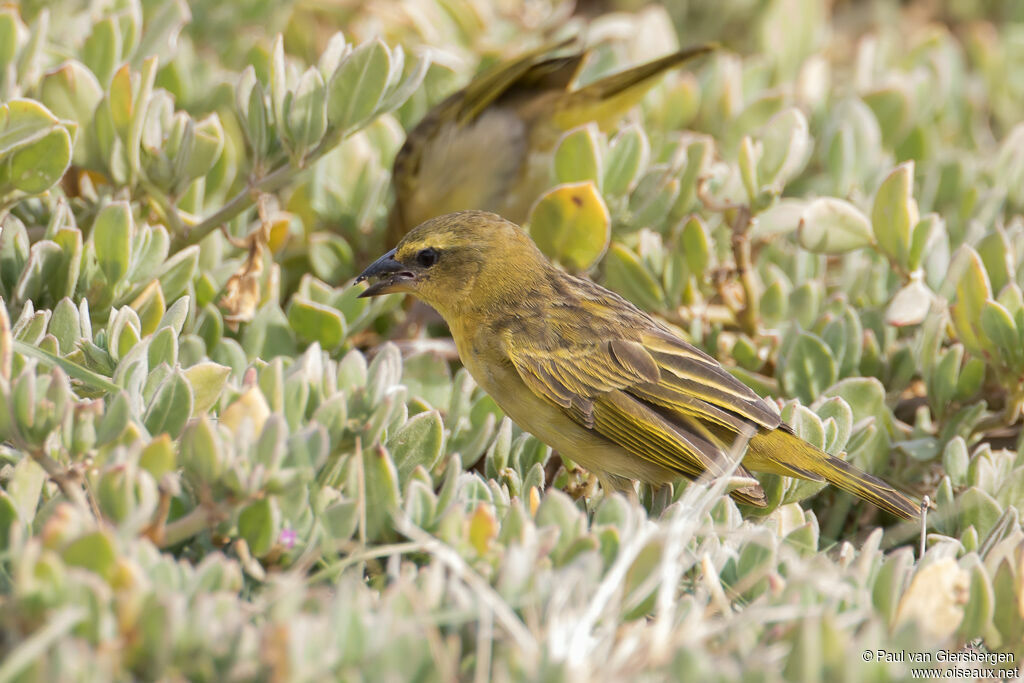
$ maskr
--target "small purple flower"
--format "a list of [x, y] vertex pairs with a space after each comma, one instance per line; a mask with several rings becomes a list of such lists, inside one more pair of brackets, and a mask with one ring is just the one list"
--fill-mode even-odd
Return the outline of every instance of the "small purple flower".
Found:
[[296, 533], [293, 529], [285, 528], [279, 533], [279, 543], [285, 546], [286, 549], [292, 549], [296, 543], [297, 537]]

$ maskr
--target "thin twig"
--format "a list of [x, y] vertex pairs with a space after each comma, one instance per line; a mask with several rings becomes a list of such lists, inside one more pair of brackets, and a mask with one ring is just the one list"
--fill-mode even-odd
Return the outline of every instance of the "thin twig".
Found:
[[677, 613], [676, 591], [685, 566], [683, 558], [686, 544], [692, 537], [694, 526], [698, 518], [691, 510], [687, 510], [681, 506], [676, 506], [666, 529], [667, 537], [661, 559], [658, 575], [658, 585], [651, 651], [657, 661], [664, 662], [674, 654], [671, 642], [673, 623]]
[[150, 539], [153, 543], [159, 547], [164, 547], [163, 543], [166, 537], [166, 527], [169, 514], [172, 496], [170, 492], [164, 487], [160, 487], [158, 504], [156, 513], [153, 521], [143, 529], [142, 534]]
[[731, 243], [737, 275], [744, 294], [743, 306], [735, 314], [742, 330], [749, 336], [756, 336], [758, 330], [759, 304], [757, 286], [754, 276], [749, 235], [751, 224], [751, 210], [749, 205], [720, 201], [710, 196], [707, 187], [707, 176], [698, 179], [696, 186], [696, 194], [703, 205], [710, 210], [721, 213], [732, 211], [736, 212], [731, 227], [732, 238]]
[[685, 329], [695, 320], [713, 324], [719, 324], [725, 329], [735, 326], [735, 317], [732, 310], [721, 304], [708, 304], [699, 306], [681, 306], [674, 310], [666, 312], [663, 316], [667, 322], [676, 325]]
[[420, 353], [431, 353], [436, 354], [445, 360], [453, 361], [459, 359], [458, 352], [453, 341], [449, 338], [444, 339], [436, 338], [431, 339], [401, 339], [392, 342], [397, 346], [404, 357]]
[[696, 195], [706, 209], [719, 213], [723, 213], [730, 210], [738, 209], [742, 205], [727, 201], [721, 201], [711, 196], [707, 187], [708, 176], [702, 176], [697, 179], [695, 190]]
[[3, 661], [0, 661], [0, 681], [4, 682], [20, 678], [20, 674], [26, 673], [34, 665], [38, 666], [47, 651], [63, 643], [62, 638], [72, 631], [79, 623], [88, 618], [88, 612], [85, 608], [77, 606], [66, 606], [49, 615], [45, 623], [10, 650], [6, 652]]
[[251, 185], [244, 188], [226, 204], [213, 214], [185, 232], [176, 234], [172, 247], [172, 252], [193, 244], [197, 244], [211, 232], [251, 207], [255, 204], [254, 194], [258, 195], [262, 192], [273, 192], [288, 184], [301, 169], [294, 168], [289, 163], [278, 168]]
[[65, 497], [82, 510], [86, 512], [92, 511], [83, 489], [68, 473], [64, 467], [41, 449], [33, 449], [29, 451], [34, 461], [42, 467], [51, 480], [55, 482]]
[[751, 248], [749, 236], [749, 230], [751, 223], [751, 216], [749, 206], [743, 205], [736, 210], [736, 215], [732, 227], [732, 237], [731, 242], [738, 276], [744, 295], [743, 307], [737, 312], [737, 317], [743, 331], [751, 337], [756, 336], [757, 332], [759, 313], [759, 301], [751, 255]]
[[258, 197], [263, 193], [272, 193], [286, 186], [299, 174], [309, 169], [312, 165], [344, 140], [343, 130], [324, 138], [318, 146], [309, 154], [305, 163], [298, 166], [292, 164], [290, 160], [245, 187], [215, 213], [200, 222], [186, 232], [175, 234], [171, 252], [177, 251], [185, 246], [196, 244], [221, 225], [231, 220], [254, 205]]
[[229, 512], [220, 505], [201, 503], [189, 513], [165, 526], [163, 536], [159, 544], [159, 548], [166, 548], [175, 545], [192, 537], [220, 522], [228, 517]]
[[423, 551], [424, 549], [421, 543], [413, 542], [402, 542], [378, 546], [352, 553], [337, 562], [318, 570], [307, 578], [308, 583], [312, 584], [322, 580], [334, 580], [349, 566], [370, 560], [385, 558], [395, 555], [401, 555]]
[[411, 588], [409, 582], [403, 582], [402, 591], [414, 612], [416, 617], [423, 626], [423, 636], [427, 643], [434, 661], [438, 680], [448, 682], [454, 682], [459, 680], [457, 666], [453, 665], [452, 658], [446, 649], [436, 620], [431, 618], [422, 600]]
[[922, 501], [921, 506], [920, 540], [920, 552], [919, 557], [923, 557], [926, 550], [927, 526], [927, 514], [930, 504], [930, 500], [929, 496], [925, 495]]
[[186, 228], [187, 221], [183, 221], [183, 215], [177, 208], [174, 201], [170, 200], [163, 192], [152, 183], [145, 178], [141, 178], [140, 184], [160, 215], [165, 221], [173, 234], [181, 234]]
[[1021, 415], [1024, 404], [1024, 395], [1011, 395], [1007, 399], [1004, 409], [998, 412], [990, 414], [980, 420], [975, 426], [973, 431], [976, 433], [984, 433], [992, 430], [1009, 427], [1016, 423]]
[[[569, 639], [568, 650], [570, 656], [585, 659], [590, 650], [587, 646], [593, 631], [606, 607], [621, 589], [627, 575], [634, 562], [653, 535], [652, 526], [643, 526], [630, 537], [629, 542], [620, 549], [618, 556], [593, 594], [586, 610], [576, 623]], [[581, 664], [580, 660], [574, 664]]]
[[481, 603], [477, 641], [477, 654], [474, 675], [474, 683], [486, 683], [491, 680], [491, 664], [494, 630], [494, 614]]

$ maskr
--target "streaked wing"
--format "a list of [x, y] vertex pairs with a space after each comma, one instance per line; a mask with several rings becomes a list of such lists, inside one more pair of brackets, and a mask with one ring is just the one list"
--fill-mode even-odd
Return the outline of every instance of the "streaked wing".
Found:
[[734, 377], [714, 358], [659, 327], [653, 327], [641, 331], [641, 342], [661, 370], [661, 380], [656, 387], [636, 387], [635, 393], [654, 404], [700, 417], [737, 431], [744, 421], [760, 427], [771, 429], [778, 427], [781, 422], [779, 415], [749, 387]]
[[[724, 469], [725, 455], [737, 435], [748, 428], [774, 428], [780, 419], [754, 392], [734, 378], [711, 357], [679, 339], [641, 314], [639, 329], [630, 329], [638, 339], [616, 338], [589, 345], [552, 345], [538, 348], [539, 335], [505, 340], [506, 352], [523, 381], [535, 393], [562, 407], [578, 424], [594, 430], [635, 455], [694, 478], [707, 470], [719, 475]], [[607, 325], [596, 319], [593, 339], [607, 338]]]
[[563, 346], [551, 349], [524, 348], [522, 344], [506, 343], [506, 349], [520, 376], [533, 392], [562, 407], [579, 423], [589, 429], [595, 426], [595, 400], [610, 392], [638, 384], [653, 383], [659, 380], [660, 372], [654, 360], [639, 343], [617, 339], [598, 344], [588, 345]]

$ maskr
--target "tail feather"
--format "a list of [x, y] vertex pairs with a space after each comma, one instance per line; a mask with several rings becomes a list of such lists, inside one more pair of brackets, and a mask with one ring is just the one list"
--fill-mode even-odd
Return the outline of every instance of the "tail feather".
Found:
[[594, 119], [602, 128], [615, 124], [624, 112], [640, 101], [654, 83], [653, 79], [665, 71], [687, 61], [717, 49], [716, 44], [706, 44], [676, 52], [654, 60], [604, 77], [573, 92], [563, 108], [556, 117], [563, 128], [570, 128]]
[[658, 75], [662, 72], [699, 56], [709, 53], [718, 47], [714, 44], [706, 44], [682, 50], [624, 70], [607, 76], [580, 89], [580, 93], [589, 93], [602, 99], [613, 97], [624, 91]]
[[751, 440], [744, 464], [753, 471], [763, 471], [815, 480], [824, 480], [896, 516], [906, 519], [914, 519], [920, 515], [920, 506], [907, 496], [879, 478], [860, 470], [844, 460], [826, 453], [796, 436], [785, 425], [778, 429], [758, 434]]
[[846, 491], [855, 495], [896, 516], [906, 519], [914, 519], [920, 515], [920, 506], [890, 485], [878, 478], [860, 470], [840, 458], [826, 454], [827, 461], [823, 469], [827, 469], [832, 475], [821, 472], [829, 482]]

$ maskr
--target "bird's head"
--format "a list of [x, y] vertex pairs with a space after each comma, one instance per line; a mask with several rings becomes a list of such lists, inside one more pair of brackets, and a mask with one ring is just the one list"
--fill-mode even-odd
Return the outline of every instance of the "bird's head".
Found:
[[445, 317], [470, 307], [495, 305], [503, 300], [516, 301], [532, 290], [533, 283], [551, 267], [530, 238], [520, 227], [492, 213], [474, 210], [451, 213], [428, 220], [410, 231], [397, 246], [366, 268], [355, 282], [367, 281], [371, 284], [359, 297], [368, 297], [397, 292], [411, 293], [436, 309]]

